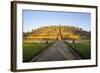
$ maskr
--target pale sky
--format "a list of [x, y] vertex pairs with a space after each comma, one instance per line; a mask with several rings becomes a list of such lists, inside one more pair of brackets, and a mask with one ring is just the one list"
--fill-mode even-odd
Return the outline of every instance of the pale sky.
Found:
[[22, 15], [23, 21], [23, 32], [32, 31], [30, 30], [45, 26], [54, 25], [59, 25], [74, 26], [79, 27], [83, 29], [84, 30], [90, 31], [91, 27], [91, 14], [89, 13], [84, 13], [80, 12], [82, 13], [76, 12], [63, 12], [59, 11], [61, 12], [51, 11], [43, 11], [29, 10], [23, 10], [23, 17]]

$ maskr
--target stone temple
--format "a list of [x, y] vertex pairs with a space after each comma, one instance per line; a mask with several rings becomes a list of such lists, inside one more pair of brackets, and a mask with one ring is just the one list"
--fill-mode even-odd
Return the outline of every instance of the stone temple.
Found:
[[42, 27], [35, 30], [30, 31], [32, 32], [24, 33], [23, 37], [25, 42], [41, 41], [52, 40], [77, 40], [81, 39], [81, 35], [79, 34], [82, 34], [82, 29], [76, 27], [70, 26], [50, 26], [46, 27]]

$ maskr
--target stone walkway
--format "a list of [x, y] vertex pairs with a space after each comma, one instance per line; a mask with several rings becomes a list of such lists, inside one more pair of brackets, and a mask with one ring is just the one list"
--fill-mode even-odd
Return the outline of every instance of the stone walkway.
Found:
[[38, 56], [37, 57], [32, 59], [32, 62], [45, 61], [55, 61], [68, 60], [76, 60], [81, 58], [70, 48], [69, 47], [69, 46], [64, 44], [64, 42], [59, 40], [60, 41], [57, 41], [50, 46], [43, 52]]

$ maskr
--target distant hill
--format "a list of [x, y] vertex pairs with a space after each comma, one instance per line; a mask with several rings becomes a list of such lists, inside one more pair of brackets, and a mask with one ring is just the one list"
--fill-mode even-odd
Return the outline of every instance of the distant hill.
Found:
[[34, 30], [33, 28], [31, 32], [24, 33], [26, 32], [23, 33], [24, 40], [28, 41], [39, 40], [75, 40], [86, 39], [90, 39], [91, 32], [86, 31], [81, 28], [72, 26], [64, 26], [58, 25], [60, 26], [47, 26], [39, 28]]

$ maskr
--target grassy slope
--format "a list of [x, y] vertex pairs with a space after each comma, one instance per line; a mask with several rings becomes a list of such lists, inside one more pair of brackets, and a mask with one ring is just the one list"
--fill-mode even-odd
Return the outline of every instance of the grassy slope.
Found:
[[48, 45], [49, 44], [43, 43], [24, 43], [23, 46], [23, 61], [26, 62], [30, 61], [30, 60], [44, 50]]
[[84, 59], [90, 59], [91, 58], [90, 54], [91, 56], [91, 52], [90, 41], [89, 40], [85, 40], [79, 43], [69, 43], [73, 48], [74, 51]]

